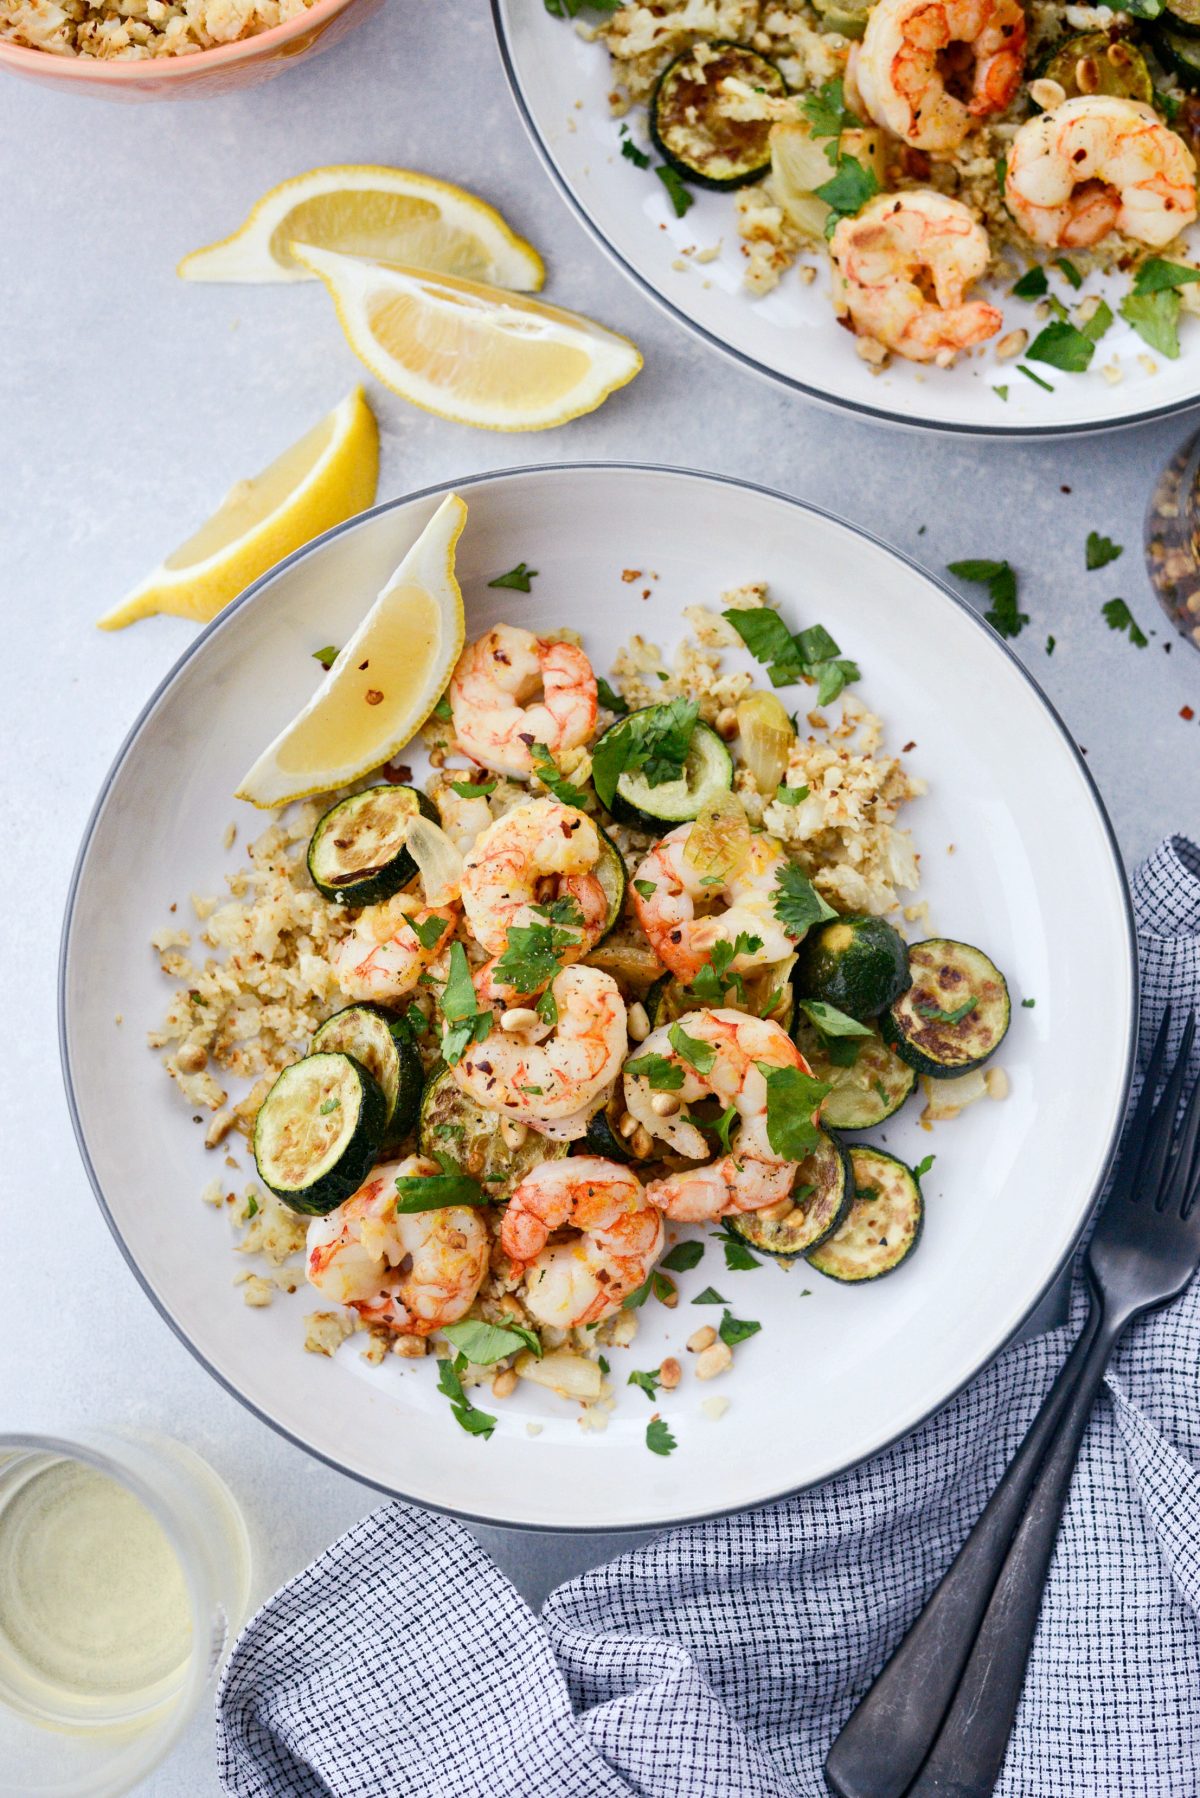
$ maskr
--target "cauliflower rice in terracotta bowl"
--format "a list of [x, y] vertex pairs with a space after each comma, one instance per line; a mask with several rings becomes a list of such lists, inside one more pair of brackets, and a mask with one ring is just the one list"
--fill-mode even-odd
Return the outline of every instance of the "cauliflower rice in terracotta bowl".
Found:
[[117, 100], [196, 98], [264, 82], [280, 72], [288, 61], [331, 46], [378, 8], [380, 0], [0, 0], [0, 68], [42, 84]]

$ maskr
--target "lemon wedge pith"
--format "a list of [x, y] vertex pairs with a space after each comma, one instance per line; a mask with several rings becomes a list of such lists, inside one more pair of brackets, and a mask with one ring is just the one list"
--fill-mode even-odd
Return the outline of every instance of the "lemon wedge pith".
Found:
[[411, 739], [443, 693], [466, 637], [463, 602], [454, 571], [455, 547], [466, 521], [467, 505], [453, 493], [443, 501], [379, 595], [368, 614], [336, 658], [314, 696], [264, 752], [241, 783], [236, 796], [266, 809], [350, 783], [388, 760]]
[[476, 282], [295, 245], [295, 254], [325, 282], [352, 350], [382, 383], [412, 403], [452, 421], [503, 431], [546, 429], [591, 411], [640, 372], [643, 358], [631, 341], [581, 316]]
[[373, 414], [360, 387], [257, 476], [237, 484], [208, 521], [119, 603], [97, 621], [102, 629], [117, 629], [148, 616], [165, 613], [205, 622], [276, 562], [326, 530], [370, 506], [374, 502], [378, 472], [378, 432]]
[[313, 170], [277, 185], [262, 197], [232, 236], [191, 253], [178, 264], [178, 275], [191, 281], [268, 282], [311, 280], [313, 273], [292, 254], [292, 242], [447, 273], [521, 291], [537, 291], [543, 285], [544, 267], [535, 249], [516, 235], [498, 212], [476, 196], [445, 182], [411, 171], [367, 165], [337, 165]]

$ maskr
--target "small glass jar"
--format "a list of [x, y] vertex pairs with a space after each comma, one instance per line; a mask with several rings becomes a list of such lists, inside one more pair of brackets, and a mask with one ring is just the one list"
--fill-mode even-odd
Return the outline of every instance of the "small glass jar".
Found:
[[1176, 631], [1195, 647], [1200, 648], [1200, 432], [1195, 433], [1177, 450], [1163, 471], [1151, 497], [1145, 520], [1145, 554], [1151, 583], [1164, 610]]
[[[0, 1798], [120, 1798], [162, 1761], [195, 1713], [247, 1612], [251, 1553], [242, 1515], [225, 1485], [199, 1456], [177, 1441], [147, 1434], [87, 1430], [74, 1439], [0, 1434]], [[73, 1647], [74, 1630], [45, 1635], [46, 1655], [29, 1618], [38, 1616], [37, 1593], [69, 1559], [72, 1480], [81, 1489], [121, 1487], [116, 1503], [135, 1506], [144, 1541], [173, 1598], [178, 1650], [133, 1685], [63, 1676], [61, 1657]], [[103, 1558], [112, 1535], [129, 1534], [99, 1526], [88, 1541], [89, 1552]], [[61, 1533], [57, 1541], [45, 1516], [53, 1517]], [[57, 1510], [39, 1496], [53, 1491]]]

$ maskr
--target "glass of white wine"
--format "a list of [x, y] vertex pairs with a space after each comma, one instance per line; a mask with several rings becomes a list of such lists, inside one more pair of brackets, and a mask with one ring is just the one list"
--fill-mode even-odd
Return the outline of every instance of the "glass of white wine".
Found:
[[245, 1613], [250, 1575], [250, 1549], [242, 1516], [226, 1486], [199, 1456], [182, 1444], [162, 1437], [96, 1431], [71, 1439], [0, 1434], [0, 1798], [118, 1798], [162, 1760], [195, 1712]]

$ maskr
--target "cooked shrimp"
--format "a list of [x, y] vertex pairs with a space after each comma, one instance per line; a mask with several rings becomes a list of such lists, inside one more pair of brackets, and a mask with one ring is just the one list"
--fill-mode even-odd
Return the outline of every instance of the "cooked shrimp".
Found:
[[[691, 981], [710, 958], [716, 942], [734, 943], [740, 933], [759, 940], [759, 948], [741, 952], [730, 965], [738, 973], [785, 959], [796, 947], [774, 914], [773, 901], [780, 872], [787, 863], [785, 852], [773, 838], [761, 834], [750, 836], [747, 868], [722, 886], [709, 885], [684, 855], [692, 824], [683, 824], [665, 836], [642, 862], [632, 883], [633, 901], [641, 927], [661, 961], [682, 980]], [[639, 890], [644, 886], [654, 887], [648, 895]], [[703, 915], [696, 915], [701, 904], [706, 908]]]
[[977, 345], [1001, 330], [1002, 312], [981, 301], [965, 301], [965, 292], [987, 270], [989, 247], [986, 233], [963, 203], [928, 189], [876, 196], [854, 217], [841, 220], [830, 245], [835, 271], [835, 301], [848, 313], [856, 333], [870, 337], [906, 359], [948, 365], [959, 351]]
[[[426, 907], [414, 893], [402, 893], [381, 904], [364, 908], [351, 932], [333, 947], [329, 958], [342, 993], [353, 1000], [395, 1000], [410, 990], [447, 944], [455, 926], [457, 913], [453, 906]], [[433, 921], [441, 921], [444, 929], [437, 935], [431, 928]]]
[[1182, 138], [1163, 123], [1151, 106], [1125, 98], [1095, 94], [1074, 98], [1025, 123], [1016, 134], [1009, 153], [1004, 198], [1015, 220], [1035, 243], [1054, 248], [1087, 248], [1115, 229], [1151, 247], [1162, 248], [1197, 218], [1196, 162]]
[[[565, 1329], [596, 1323], [617, 1310], [625, 1298], [646, 1280], [663, 1247], [662, 1213], [649, 1204], [640, 1182], [631, 1170], [602, 1158], [586, 1156], [540, 1164], [518, 1184], [504, 1213], [500, 1236], [502, 1249], [525, 1275], [525, 1307], [542, 1323]], [[568, 1227], [577, 1233], [567, 1241], [550, 1244], [551, 1233]]]
[[[680, 1106], [664, 1117], [655, 1107], [656, 1093], [647, 1076], [625, 1068], [624, 1093], [627, 1110], [655, 1137], [665, 1141], [679, 1154], [704, 1165], [668, 1174], [646, 1186], [647, 1197], [671, 1219], [688, 1222], [706, 1221], [730, 1213], [757, 1210], [790, 1194], [797, 1164], [780, 1156], [770, 1145], [767, 1129], [767, 1084], [761, 1066], [810, 1068], [779, 1024], [730, 1009], [705, 1009], [684, 1016], [677, 1027], [689, 1037], [714, 1049], [711, 1065], [702, 1073], [672, 1046], [669, 1025], [654, 1031], [641, 1045], [631, 1067], [647, 1054], [663, 1057], [682, 1072], [682, 1085], [670, 1093]], [[686, 1115], [693, 1105], [709, 1097], [737, 1113], [728, 1152], [707, 1163], [712, 1141]]]
[[361, 1188], [329, 1214], [313, 1218], [307, 1233], [306, 1276], [328, 1301], [352, 1307], [364, 1320], [404, 1333], [427, 1335], [464, 1316], [476, 1296], [489, 1264], [489, 1231], [477, 1209], [454, 1207], [397, 1216], [395, 1179], [400, 1176], [438, 1174], [438, 1165], [415, 1156], [378, 1166]]
[[596, 724], [597, 684], [587, 655], [569, 643], [550, 643], [521, 628], [500, 624], [466, 647], [456, 667], [449, 690], [454, 729], [459, 746], [476, 761], [496, 772], [523, 777], [534, 772], [533, 746], [541, 742], [553, 756], [586, 743]]
[[[466, 797], [455, 792], [448, 776], [434, 793], [442, 828], [454, 846], [465, 856], [492, 822], [493, 816], [488, 797], [483, 791]], [[462, 780], [461, 770], [455, 777]]]
[[499, 954], [507, 945], [511, 928], [547, 922], [536, 908], [565, 897], [574, 900], [579, 919], [570, 926], [578, 932], [579, 944], [563, 949], [564, 961], [579, 959], [598, 941], [607, 920], [608, 900], [595, 871], [601, 859], [601, 840], [596, 826], [587, 814], [545, 797], [517, 807], [485, 829], [466, 859], [462, 881], [462, 901], [472, 933], [489, 954]]
[[542, 1023], [519, 1033], [494, 1028], [484, 1041], [470, 1045], [452, 1070], [459, 1086], [483, 1106], [519, 1120], [544, 1133], [572, 1140], [585, 1134], [591, 1105], [618, 1075], [628, 1047], [626, 1008], [614, 978], [598, 969], [576, 966], [562, 970], [549, 987], [557, 1008], [557, 1020], [552, 1026]]
[[1021, 0], [878, 0], [869, 13], [862, 42], [852, 52], [848, 74], [871, 118], [912, 146], [930, 152], [950, 152], [963, 142], [974, 120], [1005, 110], [1017, 92], [1023, 73], [1027, 28]]

